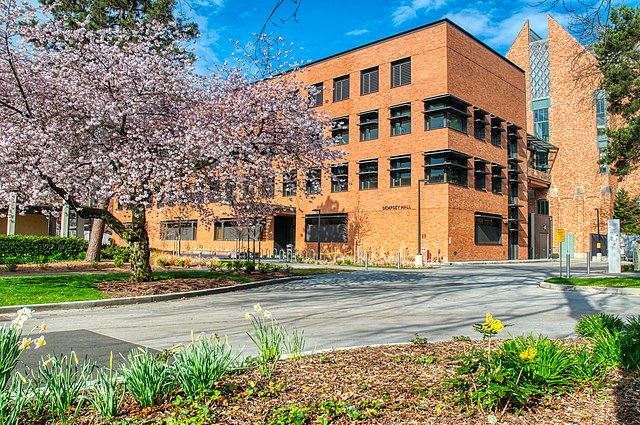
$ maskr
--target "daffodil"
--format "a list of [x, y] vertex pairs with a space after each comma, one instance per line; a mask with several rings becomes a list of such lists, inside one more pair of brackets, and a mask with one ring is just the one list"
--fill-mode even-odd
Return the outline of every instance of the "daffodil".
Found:
[[50, 356], [47, 360], [43, 361], [42, 366], [45, 367], [46, 367], [52, 362], [53, 358], [51, 357]]
[[19, 344], [19, 349], [24, 350], [30, 348], [32, 341], [30, 338], [23, 338], [23, 339]]
[[537, 353], [537, 349], [533, 347], [528, 347], [526, 350], [520, 353], [520, 358], [524, 361], [532, 360], [536, 355]]
[[260, 305], [259, 304], [255, 304], [254, 307], [254, 311], [256, 312], [260, 312], [262, 309]]
[[251, 316], [249, 312], [245, 312], [245, 316], [244, 316], [246, 320], [248, 320], [252, 317]]
[[23, 384], [26, 384], [27, 382], [26, 378], [19, 372], [16, 372], [16, 374], [20, 380], [21, 380]]
[[272, 316], [271, 312], [266, 310], [265, 309], [264, 314], [265, 317], [270, 319]]
[[41, 336], [35, 341], [34, 342], [34, 348], [37, 349], [42, 347], [47, 344], [43, 336]]
[[45, 321], [43, 321], [41, 325], [37, 328], [40, 330], [40, 333], [45, 332], [47, 328], [47, 325]]

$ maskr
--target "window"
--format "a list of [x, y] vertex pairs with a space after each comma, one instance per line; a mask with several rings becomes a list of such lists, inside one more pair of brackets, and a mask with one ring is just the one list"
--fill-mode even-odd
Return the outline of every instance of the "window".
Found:
[[248, 224], [244, 224], [240, 221], [233, 219], [222, 219], [214, 223], [214, 230], [213, 239], [217, 241], [226, 241], [247, 240], [247, 238], [254, 240], [262, 240], [263, 232], [265, 225], [265, 223], [254, 225]]
[[466, 111], [470, 104], [452, 95], [443, 95], [430, 98], [424, 99], [425, 107], [423, 112], [425, 115], [425, 129], [430, 130], [447, 127], [459, 131], [467, 133], [467, 120], [471, 115]]
[[474, 158], [474, 176], [475, 188], [479, 190], [486, 190], [486, 186], [487, 174], [489, 174], [487, 171], [487, 166], [488, 162], [478, 158]]
[[502, 181], [504, 178], [502, 171], [505, 167], [497, 164], [491, 164], [491, 171], [492, 193], [502, 194]]
[[502, 146], [502, 134], [504, 130], [501, 123], [505, 121], [504, 120], [496, 116], [491, 115], [491, 143], [496, 146]]
[[536, 203], [536, 210], [537, 214], [545, 215], [549, 215], [549, 200], [544, 199], [546, 200], [537, 200]]
[[348, 218], [347, 214], [320, 214], [320, 225], [318, 230], [318, 214], [313, 215], [305, 215], [305, 242], [318, 242], [318, 233], [319, 235], [320, 242], [329, 242], [346, 243], [348, 240], [347, 232], [348, 226]]
[[508, 158], [513, 161], [522, 162], [522, 161], [518, 159], [519, 155], [519, 140], [523, 138], [518, 132], [522, 129], [516, 125], [511, 123], [507, 123], [507, 138], [508, 146], [507, 144], [508, 152]]
[[377, 158], [372, 160], [365, 160], [359, 162], [359, 190], [370, 190], [378, 188], [378, 162]]
[[306, 190], [307, 194], [321, 194], [321, 169], [312, 169], [307, 172], [306, 185]]
[[284, 196], [296, 196], [297, 192], [297, 170], [291, 170], [283, 175], [283, 187], [282, 191]]
[[425, 177], [427, 184], [450, 183], [464, 186], [468, 186], [468, 161], [469, 155], [456, 151], [448, 149], [444, 150], [425, 152]]
[[309, 91], [309, 101], [310, 107], [317, 107], [323, 105], [323, 83], [312, 84], [308, 89]]
[[360, 113], [360, 140], [363, 141], [378, 139], [378, 127], [379, 123], [378, 116], [378, 110], [371, 111]]
[[411, 103], [407, 103], [390, 107], [391, 136], [394, 136], [406, 134], [411, 134]]
[[176, 221], [162, 221], [160, 224], [160, 240], [196, 240], [197, 220], [178, 220]]
[[481, 245], [502, 245], [502, 216], [491, 214], [475, 213], [475, 243]]
[[348, 99], [350, 95], [350, 75], [340, 77], [333, 79], [333, 101], [336, 102]]
[[332, 136], [336, 141], [337, 144], [341, 145], [349, 143], [349, 116], [338, 118], [332, 120]]
[[607, 116], [607, 107], [606, 92], [603, 90], [598, 90], [594, 92], [594, 96], [596, 104], [596, 124], [598, 141], [602, 140], [606, 140]]
[[331, 191], [334, 192], [344, 192], [348, 191], [348, 164], [338, 164], [331, 167], [332, 178]]
[[380, 91], [379, 90], [379, 67], [374, 67], [361, 71], [361, 95], [364, 95]]
[[410, 155], [403, 155], [405, 156], [392, 157], [390, 160], [390, 187], [400, 187], [411, 186], [411, 159]]
[[540, 139], [549, 142], [549, 114], [548, 116], [549, 108], [541, 108], [533, 111], [534, 135]]
[[605, 163], [601, 162], [605, 159], [606, 154], [604, 149], [600, 148], [599, 151], [599, 156], [600, 160], [599, 165], [600, 173], [603, 174], [607, 174], [609, 171], [609, 165]]
[[482, 140], [486, 140], [486, 126], [490, 123], [486, 121], [486, 117], [487, 113], [479, 108], [474, 107], [474, 136], [478, 139]]
[[406, 58], [404, 59], [398, 60], [391, 63], [391, 88], [409, 84], [411, 83], [411, 58]]

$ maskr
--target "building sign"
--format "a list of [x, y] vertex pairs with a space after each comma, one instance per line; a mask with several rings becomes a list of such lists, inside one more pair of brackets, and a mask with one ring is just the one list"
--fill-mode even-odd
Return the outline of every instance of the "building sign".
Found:
[[412, 206], [408, 205], [386, 205], [382, 207], [383, 212], [384, 211], [401, 210], [410, 210]]
[[621, 269], [620, 256], [621, 256], [620, 237], [620, 219], [610, 219], [608, 222], [608, 233], [607, 237], [608, 245], [608, 251], [607, 255], [608, 261], [608, 273], [620, 273]]
[[560, 243], [565, 241], [565, 229], [561, 229], [559, 228], [555, 230], [555, 242], [560, 242]]

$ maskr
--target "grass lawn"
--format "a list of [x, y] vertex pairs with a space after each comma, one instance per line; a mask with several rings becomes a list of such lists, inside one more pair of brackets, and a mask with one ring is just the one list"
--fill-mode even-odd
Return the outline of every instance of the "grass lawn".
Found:
[[605, 277], [601, 278], [551, 278], [546, 280], [546, 282], [560, 284], [579, 286], [597, 286], [627, 288], [640, 288], [640, 278], [614, 277], [608, 278]]
[[[96, 285], [101, 282], [119, 280], [126, 281], [129, 277], [129, 273], [89, 273], [87, 274], [69, 274], [38, 276], [25, 275], [0, 278], [0, 306], [35, 304], [105, 299], [105, 297], [100, 291], [96, 289]], [[241, 282], [249, 282], [255, 279], [239, 275], [216, 272], [184, 270], [154, 271], [155, 280], [190, 278], [188, 279], [226, 279]], [[289, 273], [295, 276], [305, 276], [336, 272], [334, 269], [293, 269]]]

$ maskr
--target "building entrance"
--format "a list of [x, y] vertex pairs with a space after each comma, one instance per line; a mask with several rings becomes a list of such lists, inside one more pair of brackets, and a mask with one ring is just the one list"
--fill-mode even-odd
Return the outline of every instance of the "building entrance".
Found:
[[296, 220], [295, 216], [274, 216], [274, 251], [279, 252], [282, 250], [287, 251], [287, 245], [295, 245], [295, 236]]

